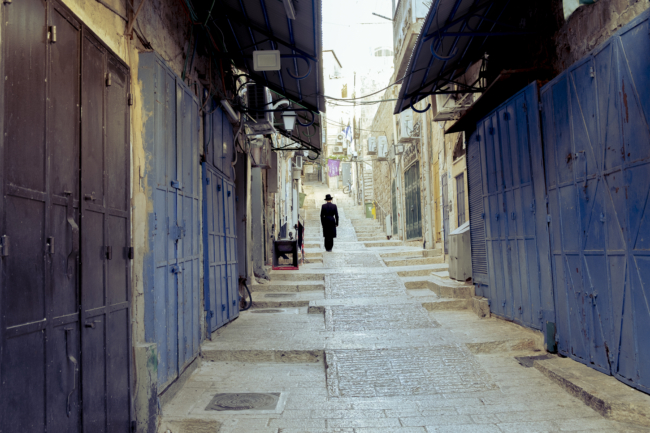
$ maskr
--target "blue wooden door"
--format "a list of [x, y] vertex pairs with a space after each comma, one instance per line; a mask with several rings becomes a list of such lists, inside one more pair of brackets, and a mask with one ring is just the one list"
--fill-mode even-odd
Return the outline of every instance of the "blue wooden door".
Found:
[[237, 317], [239, 313], [238, 278], [236, 242], [234, 185], [228, 179], [232, 172], [232, 162], [234, 147], [232, 128], [225, 115], [218, 107], [204, 116], [205, 152], [206, 157], [203, 166], [204, 200], [203, 204], [204, 276], [204, 292], [206, 317], [210, 333]]
[[538, 92], [537, 83], [532, 83], [499, 107], [478, 124], [476, 136], [480, 146], [481, 172], [483, 179], [483, 200], [488, 269], [489, 289], [487, 294], [491, 301], [491, 310], [497, 314], [532, 328], [541, 329], [544, 310], [552, 309], [552, 293], [550, 273], [548, 237], [545, 225], [545, 212], [537, 212], [538, 205], [544, 211], [545, 188], [538, 112]]
[[204, 183], [204, 291], [206, 316], [209, 322], [209, 330], [213, 331], [227, 323], [229, 319], [228, 300], [228, 281], [226, 265], [226, 257], [224, 195], [224, 188], [223, 177], [211, 164], [203, 163]]
[[189, 88], [170, 70], [162, 59], [154, 53], [145, 53], [140, 56], [140, 72], [143, 88], [143, 113], [146, 113], [143, 134], [146, 157], [151, 161], [145, 174], [146, 186], [154, 205], [148, 219], [148, 251], [145, 256], [143, 283], [145, 290], [145, 339], [157, 343], [159, 392], [169, 385], [198, 354], [201, 333], [200, 326], [199, 244], [200, 240], [199, 213], [199, 125], [198, 102]]
[[225, 210], [226, 258], [228, 282], [229, 308], [229, 319], [232, 320], [239, 316], [239, 301], [238, 280], [239, 278], [238, 269], [237, 238], [236, 215], [236, 204], [235, 187], [233, 183], [224, 179], [224, 186], [225, 194], [224, 198]]
[[567, 70], [542, 89], [542, 112], [548, 187], [555, 293], [558, 351], [601, 371], [613, 374], [624, 382], [645, 391], [650, 391], [650, 222], [650, 176], [650, 46], [647, 11], [625, 27], [590, 55]]

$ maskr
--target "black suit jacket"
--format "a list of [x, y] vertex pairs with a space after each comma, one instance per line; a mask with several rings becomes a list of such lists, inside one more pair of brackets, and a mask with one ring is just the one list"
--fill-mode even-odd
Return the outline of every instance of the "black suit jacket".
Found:
[[339, 217], [337, 207], [334, 203], [326, 203], [322, 206], [320, 216], [323, 229], [323, 236], [325, 237], [336, 238], [336, 228], [339, 223]]

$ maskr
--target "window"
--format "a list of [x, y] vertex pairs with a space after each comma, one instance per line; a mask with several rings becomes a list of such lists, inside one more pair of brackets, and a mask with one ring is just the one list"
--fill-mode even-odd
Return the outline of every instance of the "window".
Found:
[[464, 173], [456, 177], [457, 204], [458, 224], [459, 228], [466, 221], [465, 202], [464, 174]]

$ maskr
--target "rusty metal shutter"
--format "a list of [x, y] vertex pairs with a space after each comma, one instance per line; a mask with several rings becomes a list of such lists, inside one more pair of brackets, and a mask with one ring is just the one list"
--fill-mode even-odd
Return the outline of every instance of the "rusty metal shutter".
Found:
[[482, 180], [480, 157], [480, 149], [475, 132], [470, 138], [468, 142], [467, 162], [468, 172], [468, 184], [470, 225], [472, 266], [473, 282], [488, 285], [486, 246], [485, 238]]

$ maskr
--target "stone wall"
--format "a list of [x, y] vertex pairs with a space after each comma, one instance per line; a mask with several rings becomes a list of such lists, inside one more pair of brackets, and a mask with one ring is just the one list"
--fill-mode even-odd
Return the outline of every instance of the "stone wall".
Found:
[[650, 7], [650, 3], [646, 0], [599, 0], [596, 4], [580, 6], [561, 27], [554, 37], [556, 47], [557, 57], [554, 66], [557, 72], [561, 72], [583, 57], [599, 45], [603, 43], [619, 29], [644, 11]]

